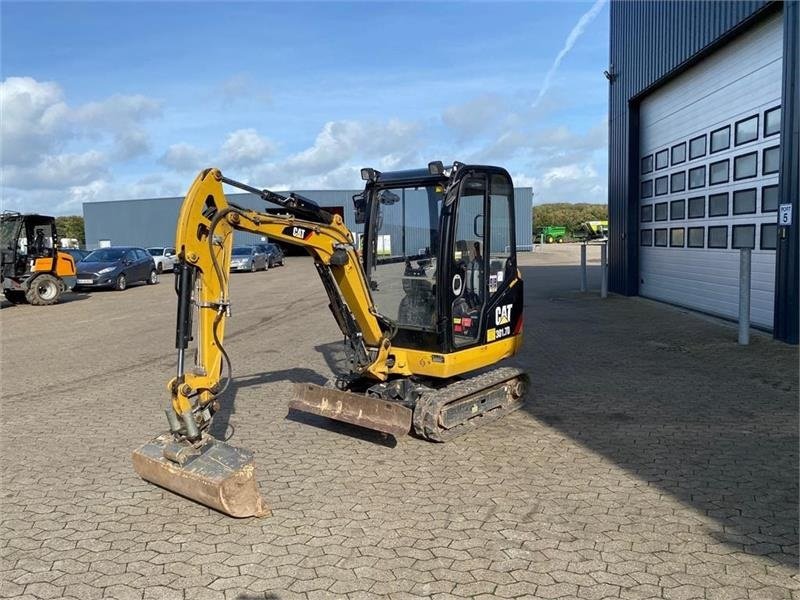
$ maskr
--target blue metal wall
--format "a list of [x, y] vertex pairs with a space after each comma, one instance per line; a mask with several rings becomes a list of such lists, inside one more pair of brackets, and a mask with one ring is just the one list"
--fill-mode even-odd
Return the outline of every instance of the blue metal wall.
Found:
[[[173, 245], [175, 237], [175, 228], [182, 197], [83, 203], [87, 249], [97, 248], [102, 240], [109, 240], [112, 245], [131, 245], [143, 247]], [[315, 201], [322, 207], [343, 206], [345, 223], [355, 233], [361, 233], [364, 226], [355, 224], [352, 196], [362, 190], [314, 190], [297, 192]], [[532, 234], [532, 187], [515, 188], [516, 236], [517, 246], [530, 246]], [[391, 236], [392, 251], [399, 253], [402, 237], [400, 204], [385, 207], [383, 233]], [[414, 249], [429, 246], [426, 230], [427, 222], [423, 222], [419, 228], [406, 229], [406, 247]], [[227, 198], [240, 205], [260, 211], [275, 207], [263, 202], [259, 197], [249, 194], [228, 194]], [[247, 245], [261, 241], [260, 237], [250, 233], [236, 232], [235, 243]], [[407, 211], [406, 222], [413, 225], [414, 219], [420, 221], [421, 215], [412, 211]]]
[[[691, 66], [759, 19], [780, 9], [784, 11], [783, 114], [781, 133], [781, 202], [793, 204], [797, 213], [797, 148], [799, 112], [797, 96], [798, 76], [798, 2], [781, 3], [758, 0], [720, 1], [690, 0], [646, 0], [638, 1], [612, 0], [610, 12], [610, 51], [609, 70], [613, 76], [609, 88], [609, 225], [611, 236], [609, 242], [609, 286], [612, 291], [627, 295], [637, 295], [639, 282], [638, 231], [639, 100], [657, 87]], [[775, 331], [777, 338], [796, 343], [798, 334], [797, 231], [796, 226], [790, 233], [785, 249], [779, 248], [777, 253]]]

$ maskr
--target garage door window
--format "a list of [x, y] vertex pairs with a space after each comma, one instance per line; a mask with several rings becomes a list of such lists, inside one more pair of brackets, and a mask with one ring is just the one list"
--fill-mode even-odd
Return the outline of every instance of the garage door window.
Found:
[[749, 248], [755, 248], [755, 224], [750, 224], [746, 225], [733, 225], [732, 242], [732, 249]]
[[668, 209], [667, 211], [668, 204], [666, 202], [655, 204], [655, 221], [666, 221], [668, 218]]
[[669, 158], [669, 152], [666, 148], [665, 150], [657, 152], [655, 155], [655, 166], [656, 170], [663, 169], [668, 166]]
[[727, 159], [710, 164], [709, 169], [709, 185], [721, 184], [729, 182], [729, 161]]
[[735, 147], [755, 140], [758, 138], [758, 115], [756, 115], [740, 121], [735, 124]]
[[641, 174], [645, 174], [649, 173], [653, 171], [653, 155], [651, 154], [646, 156], [641, 159]]
[[670, 231], [670, 247], [684, 247], [685, 245], [684, 228], [671, 228]]
[[705, 218], [705, 196], [689, 198], [688, 203], [688, 218]]
[[667, 247], [667, 229], [656, 229], [654, 235], [654, 245], [661, 247]]
[[779, 167], [780, 151], [779, 146], [775, 146], [764, 149], [762, 161], [762, 174], [765, 175], [776, 173], [779, 171]]
[[726, 126], [716, 130], [711, 133], [710, 153], [716, 153], [728, 149], [730, 146], [730, 126]]
[[686, 143], [684, 142], [671, 147], [671, 163], [673, 166], [682, 163], [686, 161]]
[[687, 229], [688, 237], [688, 247], [693, 248], [704, 248], [705, 227], [692, 227]]
[[645, 229], [641, 231], [641, 246], [652, 246], [653, 240], [653, 229]]
[[727, 248], [727, 226], [713, 226], [708, 228], [708, 237], [707, 248]]
[[668, 192], [668, 177], [664, 176], [665, 177], [660, 177], [655, 180], [655, 196], [662, 195], [666, 195]]
[[681, 171], [671, 174], [671, 180], [670, 185], [671, 193], [681, 192], [685, 190], [686, 186], [686, 171]]
[[652, 222], [653, 218], [653, 205], [646, 205], [641, 207], [641, 222]]
[[685, 218], [685, 200], [678, 200], [670, 202], [670, 220], [681, 220]]
[[747, 154], [735, 157], [734, 162], [734, 180], [739, 180], [756, 177], [757, 173], [757, 162], [758, 152], [753, 152]]
[[689, 170], [689, 188], [692, 189], [700, 188], [705, 186], [706, 167], [704, 165]]
[[689, 156], [690, 160], [691, 160], [705, 156], [706, 152], [706, 135], [704, 135], [694, 138], [690, 140]]
[[750, 188], [752, 189], [740, 190], [735, 191], [733, 195], [733, 215], [748, 214], [756, 213], [756, 188]]
[[763, 223], [761, 226], [761, 235], [760, 248], [763, 250], [775, 250], [777, 243], [777, 224], [773, 223]]
[[761, 213], [774, 212], [778, 211], [778, 186], [776, 185], [762, 187], [762, 200]]
[[765, 112], [764, 119], [764, 136], [766, 137], [779, 134], [781, 121], [781, 107], [779, 106]]
[[710, 217], [727, 216], [729, 212], [728, 201], [728, 192], [708, 196], [709, 200], [708, 216]]
[[646, 180], [641, 183], [641, 196], [643, 199], [653, 197], [653, 180]]

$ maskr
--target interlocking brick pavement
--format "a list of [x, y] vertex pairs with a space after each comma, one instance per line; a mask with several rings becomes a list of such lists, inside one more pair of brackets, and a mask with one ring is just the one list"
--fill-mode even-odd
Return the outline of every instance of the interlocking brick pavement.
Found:
[[340, 356], [339, 336], [308, 259], [289, 259], [285, 268], [233, 277], [233, 312], [226, 343], [233, 359], [236, 379], [214, 431], [256, 451], [260, 486], [274, 513], [267, 519], [233, 520], [141, 481], [130, 467], [130, 451], [164, 428], [164, 386], [174, 369], [174, 295], [170, 284], [74, 297], [56, 307], [7, 307], [2, 310], [2, 391], [0, 527], [0, 598], [291, 600], [295, 598], [535, 598], [798, 598], [798, 351], [755, 333], [750, 348], [737, 347], [731, 325], [642, 299], [577, 293], [576, 248], [555, 246], [521, 258], [526, 290], [525, 346], [513, 362], [528, 369], [534, 385], [525, 409], [443, 446], [406, 438], [396, 442], [345, 425], [285, 412], [293, 381], [323, 382]]

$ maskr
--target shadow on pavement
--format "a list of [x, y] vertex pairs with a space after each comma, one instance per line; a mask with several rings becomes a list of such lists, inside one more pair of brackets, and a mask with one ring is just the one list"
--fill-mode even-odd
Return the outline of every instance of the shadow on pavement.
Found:
[[521, 267], [526, 288], [525, 352], [514, 361], [528, 370], [533, 384], [525, 410], [539, 421], [560, 432], [715, 521], [720, 526], [709, 534], [724, 543], [750, 554], [767, 555], [780, 563], [797, 565], [798, 519], [798, 424], [797, 349], [756, 334], [750, 347], [737, 347], [735, 328], [695, 314], [636, 298], [612, 296], [602, 301], [597, 294], [578, 294], [578, 267]]
[[[62, 295], [57, 304], [67, 304], [72, 302], [84, 300], [90, 297], [89, 293], [77, 292], [67, 292]], [[11, 308], [17, 306], [6, 299], [5, 296], [0, 295], [0, 309]], [[30, 306], [26, 303], [19, 305], [22, 306]], [[34, 307], [37, 308], [44, 308], [42, 307]]]
[[322, 385], [326, 380], [322, 375], [310, 369], [304, 368], [295, 368], [280, 371], [266, 372], [257, 375], [236, 377], [232, 380], [228, 388], [221, 398], [221, 409], [215, 413], [209, 432], [213, 436], [218, 439], [225, 440], [230, 439], [234, 433], [233, 428], [230, 424], [230, 415], [235, 413], [236, 397], [239, 390], [244, 388], [256, 386], [264, 386], [270, 383], [282, 381], [288, 381], [294, 383], [314, 383]]

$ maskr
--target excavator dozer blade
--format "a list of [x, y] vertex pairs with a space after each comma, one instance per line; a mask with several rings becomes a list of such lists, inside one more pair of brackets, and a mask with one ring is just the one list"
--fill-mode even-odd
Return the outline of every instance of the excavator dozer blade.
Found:
[[288, 403], [291, 409], [310, 413], [345, 422], [392, 435], [396, 437], [408, 434], [411, 429], [413, 411], [411, 409], [400, 404], [368, 396], [310, 384], [295, 384], [295, 398]]
[[206, 435], [197, 446], [175, 441], [172, 433], [166, 432], [140, 447], [132, 455], [134, 469], [142, 478], [168, 490], [236, 518], [266, 516], [270, 512], [261, 497], [255, 477], [254, 459], [252, 452], [228, 444]]

